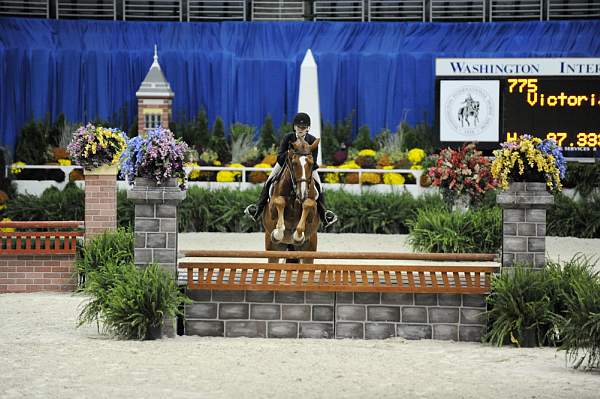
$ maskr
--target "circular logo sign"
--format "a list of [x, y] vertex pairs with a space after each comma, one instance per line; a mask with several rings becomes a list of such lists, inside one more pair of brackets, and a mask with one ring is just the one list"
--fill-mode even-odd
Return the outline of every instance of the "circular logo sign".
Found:
[[457, 133], [469, 140], [477, 141], [478, 137], [483, 134], [489, 129], [493, 119], [494, 105], [492, 99], [486, 90], [476, 86], [463, 86], [452, 91], [446, 99], [444, 106], [444, 116], [447, 122], [453, 129]]

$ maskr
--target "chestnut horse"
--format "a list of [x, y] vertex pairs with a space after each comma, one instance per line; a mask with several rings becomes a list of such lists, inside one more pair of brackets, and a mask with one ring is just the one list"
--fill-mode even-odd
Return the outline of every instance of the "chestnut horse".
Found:
[[[288, 151], [284, 165], [277, 181], [273, 182], [270, 199], [263, 214], [262, 220], [265, 233], [265, 250], [290, 250], [317, 251], [317, 230], [320, 222], [317, 210], [317, 201], [318, 193], [312, 177], [312, 169], [314, 162], [312, 154], [319, 144], [319, 138], [310, 146], [304, 139], [297, 139]], [[269, 263], [278, 263], [278, 258], [269, 258]], [[313, 259], [302, 259], [302, 263], [312, 263]]]

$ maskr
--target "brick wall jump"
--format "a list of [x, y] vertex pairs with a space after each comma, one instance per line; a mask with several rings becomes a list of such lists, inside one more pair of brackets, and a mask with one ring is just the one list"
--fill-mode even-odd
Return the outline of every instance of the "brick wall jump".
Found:
[[195, 302], [185, 307], [185, 335], [279, 338], [333, 338], [378, 339], [401, 337], [408, 339], [432, 339], [462, 341], [480, 341], [485, 325], [482, 315], [486, 308], [483, 294], [441, 294], [321, 292], [226, 291], [190, 290], [187, 295]]

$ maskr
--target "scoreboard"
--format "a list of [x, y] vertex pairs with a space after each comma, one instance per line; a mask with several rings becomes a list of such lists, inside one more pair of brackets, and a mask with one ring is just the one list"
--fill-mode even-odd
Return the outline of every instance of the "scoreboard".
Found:
[[477, 141], [483, 149], [497, 148], [500, 142], [512, 140], [525, 133], [543, 139], [554, 139], [563, 150], [565, 157], [572, 159], [589, 160], [600, 157], [600, 59], [589, 58], [575, 59], [556, 58], [549, 59], [436, 59], [436, 83], [437, 101], [436, 126], [442, 145], [457, 146], [467, 141]]

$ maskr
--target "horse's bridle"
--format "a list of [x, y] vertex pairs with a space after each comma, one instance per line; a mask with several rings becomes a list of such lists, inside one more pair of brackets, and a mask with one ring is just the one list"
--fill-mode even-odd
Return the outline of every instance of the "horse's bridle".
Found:
[[[312, 172], [307, 178], [296, 179], [293, 173], [293, 169], [291, 163], [289, 153], [286, 157], [286, 165], [290, 175], [290, 179], [292, 183], [292, 192], [290, 193], [290, 197], [294, 196], [297, 201], [302, 202], [302, 199], [298, 196], [299, 192], [297, 189], [298, 184], [303, 182], [307, 182], [310, 188], [310, 183], [312, 180]], [[295, 154], [293, 155], [307, 156], [312, 154], [309, 152], [304, 152], [296, 151], [289, 149]]]

